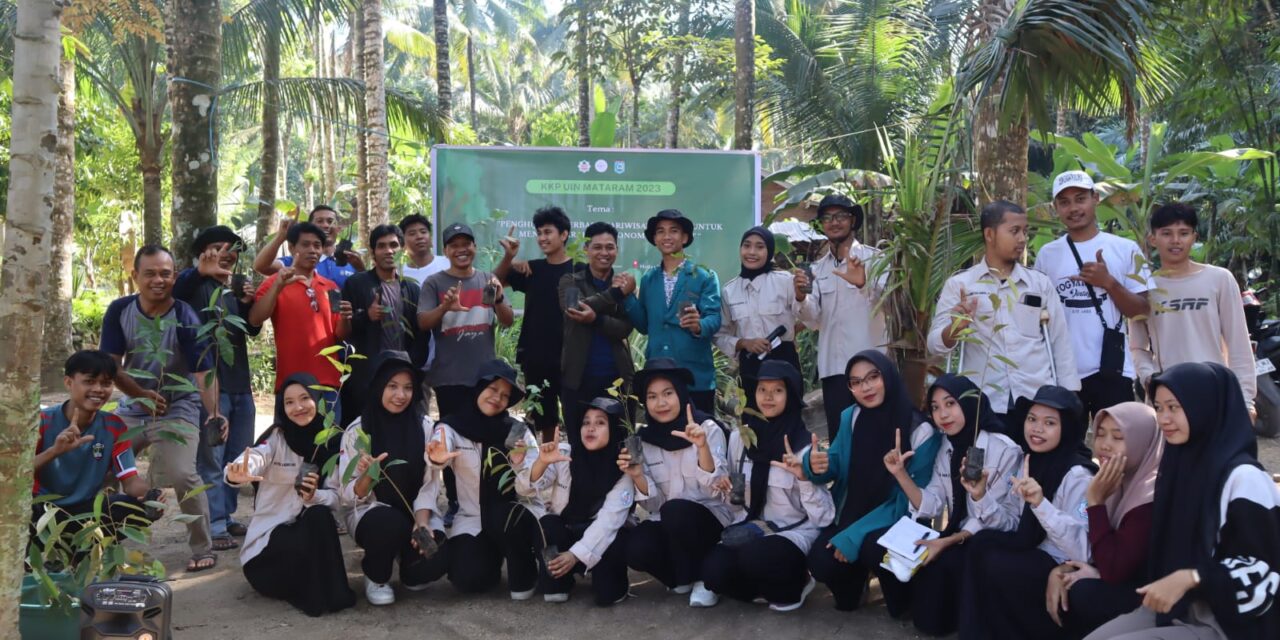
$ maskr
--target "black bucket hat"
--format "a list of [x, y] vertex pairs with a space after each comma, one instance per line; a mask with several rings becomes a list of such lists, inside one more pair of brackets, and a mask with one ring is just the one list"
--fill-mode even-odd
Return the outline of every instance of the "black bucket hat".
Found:
[[597, 397], [587, 402], [583, 403], [585, 407], [600, 410], [610, 417], [615, 418], [622, 415], [624, 409], [622, 403], [615, 399], [604, 397]]
[[758, 381], [773, 380], [780, 380], [784, 382], [787, 388], [789, 396], [795, 398], [797, 402], [803, 402], [803, 385], [801, 373], [791, 364], [782, 360], [766, 360], [760, 366], [757, 377]]
[[693, 374], [686, 368], [680, 367], [673, 358], [654, 358], [648, 360], [643, 368], [634, 375], [633, 384], [634, 388], [640, 391], [640, 396], [644, 393], [652, 379], [658, 377], [670, 378], [679, 381], [687, 388], [693, 384], [694, 380]]
[[862, 207], [854, 202], [846, 195], [839, 193], [831, 193], [824, 197], [820, 202], [817, 208], [817, 214], [820, 219], [823, 212], [829, 208], [839, 208], [851, 214], [854, 219], [852, 228], [855, 232], [862, 227], [864, 216], [864, 212]]
[[208, 246], [218, 243], [230, 243], [234, 247], [238, 245], [240, 251], [245, 245], [242, 239], [230, 227], [223, 225], [216, 225], [201, 230], [193, 241], [191, 247], [192, 255], [197, 257], [204, 252]]
[[645, 232], [645, 238], [651, 245], [655, 244], [654, 238], [657, 226], [660, 221], [667, 220], [675, 221], [685, 232], [689, 239], [684, 243], [684, 248], [690, 246], [694, 239], [694, 226], [691, 220], [685, 217], [683, 213], [675, 209], [667, 209], [659, 212], [655, 215], [648, 219]]
[[505, 380], [511, 384], [512, 388], [508, 405], [513, 407], [525, 398], [525, 390], [519, 385], [516, 371], [511, 366], [501, 359], [493, 359], [480, 364], [475, 377], [473, 386], [477, 391], [498, 379]]

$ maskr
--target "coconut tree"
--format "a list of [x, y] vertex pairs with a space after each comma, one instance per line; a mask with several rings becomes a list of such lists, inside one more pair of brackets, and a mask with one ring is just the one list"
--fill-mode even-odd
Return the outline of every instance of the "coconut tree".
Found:
[[168, 7], [167, 26], [167, 71], [172, 80], [168, 88], [171, 116], [171, 153], [172, 199], [171, 220], [173, 232], [172, 250], [179, 265], [187, 266], [193, 257], [189, 252], [190, 242], [200, 229], [217, 223], [217, 146], [215, 98], [222, 83], [221, 29], [223, 17], [220, 0], [166, 0]]
[[7, 345], [0, 353], [0, 445], [5, 453], [0, 459], [0, 532], [0, 580], [9, 585], [0, 604], [0, 637], [18, 637], [19, 590], [11, 587], [22, 582], [31, 496], [26, 480], [33, 476], [34, 431], [39, 402], [39, 371], [47, 292], [56, 149], [49, 141], [58, 139], [57, 117], [60, 88], [60, 18], [64, 3], [44, 0], [20, 0], [17, 4], [12, 88], [13, 92], [10, 167], [2, 279], [5, 285], [0, 291], [0, 343]]
[[433, 21], [436, 55], [437, 108], [442, 116], [447, 119], [451, 117], [452, 99], [451, 82], [449, 60], [449, 39], [448, 0], [433, 0]]
[[52, 228], [50, 277], [47, 301], [51, 310], [46, 319], [45, 336], [42, 353], [41, 382], [45, 389], [59, 388], [63, 375], [63, 364], [72, 351], [72, 260], [74, 251], [75, 167], [75, 106], [76, 96], [75, 57], [64, 55], [60, 61], [60, 94], [58, 104], [58, 136], [56, 154], [54, 200], [52, 211]]
[[734, 149], [751, 149], [754, 123], [754, 84], [755, 66], [754, 55], [755, 41], [755, 0], [735, 0], [734, 6], [735, 96]]
[[384, 41], [382, 27], [382, 0], [363, 0], [364, 31], [363, 70], [365, 86], [366, 147], [366, 178], [368, 197], [367, 225], [384, 224], [388, 220], [389, 198], [388, 171], [388, 134], [386, 112], [384, 53]]

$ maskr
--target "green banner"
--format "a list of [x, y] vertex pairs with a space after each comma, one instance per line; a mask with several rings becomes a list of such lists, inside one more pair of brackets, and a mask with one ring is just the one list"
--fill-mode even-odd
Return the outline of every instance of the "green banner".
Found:
[[662, 209], [678, 209], [695, 222], [695, 240], [687, 252], [694, 261], [719, 271], [724, 282], [739, 271], [738, 247], [742, 232], [760, 222], [759, 159], [754, 152], [639, 150], [594, 148], [463, 147], [439, 145], [432, 148], [432, 203], [436, 230], [461, 220], [474, 228], [481, 251], [480, 267], [489, 267], [502, 257], [498, 241], [514, 224], [521, 243], [520, 258], [541, 258], [531, 220], [535, 210], [548, 204], [562, 207], [573, 221], [572, 241], [580, 243], [585, 226], [597, 221], [607, 221], [619, 229], [619, 269], [646, 269], [659, 261], [660, 253], [643, 238], [646, 220]]

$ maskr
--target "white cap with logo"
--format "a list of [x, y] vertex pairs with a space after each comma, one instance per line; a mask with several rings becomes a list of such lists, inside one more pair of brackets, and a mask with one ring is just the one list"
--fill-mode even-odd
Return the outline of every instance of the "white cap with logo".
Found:
[[1064, 190], [1070, 188], [1079, 188], [1091, 191], [1095, 190], [1095, 184], [1093, 180], [1086, 172], [1077, 170], [1063, 172], [1056, 177], [1053, 184], [1052, 197], [1056, 198], [1059, 193]]

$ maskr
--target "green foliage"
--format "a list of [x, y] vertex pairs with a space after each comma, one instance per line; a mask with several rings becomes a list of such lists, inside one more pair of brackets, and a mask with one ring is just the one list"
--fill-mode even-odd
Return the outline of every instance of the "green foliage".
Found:
[[105, 292], [90, 290], [72, 299], [72, 327], [73, 349], [89, 349], [96, 348], [100, 341], [103, 316], [112, 299]]

